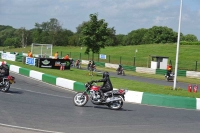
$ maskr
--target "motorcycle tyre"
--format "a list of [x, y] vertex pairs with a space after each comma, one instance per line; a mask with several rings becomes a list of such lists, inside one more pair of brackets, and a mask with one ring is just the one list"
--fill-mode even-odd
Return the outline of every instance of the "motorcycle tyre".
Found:
[[[110, 103], [107, 105], [111, 110], [118, 110], [122, 108], [123, 104], [123, 100], [121, 98], [120, 103], [120, 105], [118, 107], [114, 108], [112, 107], [112, 103]], [[116, 102], [118, 101], [114, 101], [113, 103]]]
[[[78, 95], [80, 95], [84, 94], [79, 92], [77, 93], [76, 94], [73, 99], [73, 104], [74, 102], [75, 106], [81, 107], [85, 105], [88, 101], [88, 95], [86, 94], [83, 95], [84, 97], [84, 102], [83, 100], [82, 104], [77, 104], [76, 100], [78, 99], [76, 99]], [[80, 99], [80, 101], [81, 101], [81, 100]]]
[[2, 92], [8, 92], [10, 88], [10, 83], [7, 79], [5, 82], [5, 85], [2, 86], [1, 89]]
[[122, 70], [122, 75], [125, 76], [125, 72], [123, 71]]

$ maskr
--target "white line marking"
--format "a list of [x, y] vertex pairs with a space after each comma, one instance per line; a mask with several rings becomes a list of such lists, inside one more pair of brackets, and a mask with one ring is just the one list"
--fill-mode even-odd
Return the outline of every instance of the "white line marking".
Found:
[[45, 93], [33, 91], [31, 90], [25, 90], [20, 88], [12, 87], [13, 88], [19, 90], [21, 90], [33, 93], [45, 95], [57, 97], [62, 98], [73, 98], [71, 97], [66, 97], [52, 94]]
[[61, 132], [51, 131], [38, 129], [30, 128], [17, 126], [11, 125], [0, 123], [1, 126], [14, 128], [28, 130], [33, 131], [37, 131], [47, 133], [64, 133], [66, 132]]
[[6, 94], [13, 95], [13, 94], [5, 92], [0, 92]]

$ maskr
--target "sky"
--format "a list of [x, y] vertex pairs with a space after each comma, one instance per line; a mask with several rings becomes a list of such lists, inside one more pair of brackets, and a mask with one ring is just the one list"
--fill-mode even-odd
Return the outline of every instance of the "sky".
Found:
[[[130, 32], [142, 28], [150, 28], [154, 26], [166, 26], [173, 29], [174, 31], [178, 32], [180, 10], [180, 6], [181, 0], [0, 0], [0, 25], [8, 25], [17, 28], [25, 27], [28, 30], [34, 28], [36, 23], [48, 22], [52, 18], [56, 18], [60, 23], [64, 29], [68, 29], [76, 33], [76, 28], [84, 21], [88, 21], [90, 14], [98, 13], [98, 19], [104, 19], [108, 23], [108, 27], [112, 27], [116, 30], [116, 34], [124, 34], [126, 35]], [[184, 35], [191, 34], [195, 35], [200, 41], [200, 0], [183, 0], [182, 12], [181, 27], [181, 31]]]

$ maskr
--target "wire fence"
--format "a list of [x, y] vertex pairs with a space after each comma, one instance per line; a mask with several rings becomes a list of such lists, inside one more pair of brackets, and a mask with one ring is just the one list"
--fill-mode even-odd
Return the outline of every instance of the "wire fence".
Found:
[[[69, 57], [74, 59], [74, 60], [78, 59], [83, 60], [92, 60], [96, 62], [110, 63], [113, 64], [120, 64], [129, 66], [142, 67], [146, 67], [150, 68], [151, 66], [151, 56], [149, 55], [145, 57], [134, 57], [136, 56], [129, 57], [125, 57], [122, 55], [108, 55], [107, 54], [106, 59], [101, 59], [99, 54], [88, 54], [88, 55], [83, 53], [75, 52], [66, 53], [61, 51], [60, 54], [59, 52], [60, 57], [64, 57], [67, 54], [69, 54]], [[178, 65], [178, 69], [181, 70], [196, 71], [200, 71], [200, 61], [184, 60], [179, 60]], [[169, 62], [172, 63], [173, 69], [175, 68], [175, 60], [168, 59]]]

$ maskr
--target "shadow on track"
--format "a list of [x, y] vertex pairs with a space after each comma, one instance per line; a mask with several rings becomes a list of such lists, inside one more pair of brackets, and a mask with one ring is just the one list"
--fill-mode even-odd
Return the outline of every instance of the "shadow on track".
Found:
[[23, 94], [25, 92], [21, 91], [16, 91], [10, 90], [7, 92], [4, 93], [16, 94]]

